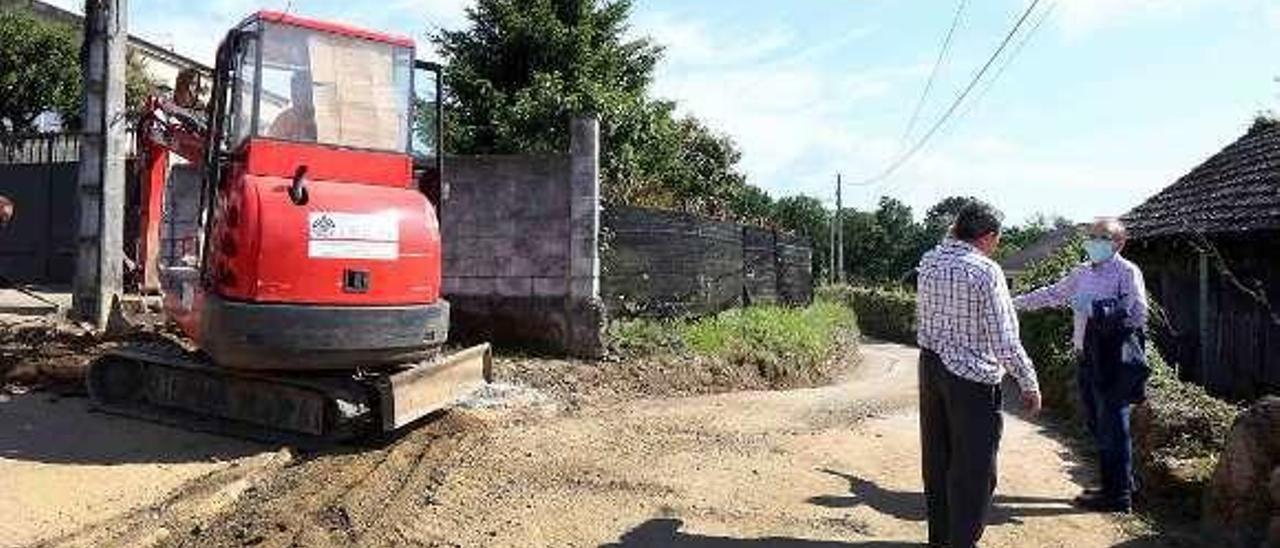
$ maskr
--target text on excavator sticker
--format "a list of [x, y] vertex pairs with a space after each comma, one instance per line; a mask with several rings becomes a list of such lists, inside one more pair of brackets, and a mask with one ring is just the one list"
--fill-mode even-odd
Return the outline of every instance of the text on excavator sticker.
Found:
[[308, 219], [309, 231], [308, 254], [310, 258], [388, 260], [398, 259], [399, 243], [399, 217], [394, 213], [363, 214], [332, 212], [310, 212]]

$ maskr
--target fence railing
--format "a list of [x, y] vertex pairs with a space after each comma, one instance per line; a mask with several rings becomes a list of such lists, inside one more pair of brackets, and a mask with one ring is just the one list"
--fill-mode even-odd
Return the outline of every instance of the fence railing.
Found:
[[[61, 132], [57, 133], [35, 133], [8, 135], [0, 135], [0, 165], [34, 165], [78, 162], [80, 153], [81, 134], [73, 132]], [[136, 140], [130, 135], [126, 140], [125, 157], [132, 158], [136, 156]]]
[[8, 136], [0, 136], [0, 164], [42, 164], [75, 162], [79, 160], [80, 146], [80, 135], [76, 133], [45, 133], [43, 134], [24, 134]]

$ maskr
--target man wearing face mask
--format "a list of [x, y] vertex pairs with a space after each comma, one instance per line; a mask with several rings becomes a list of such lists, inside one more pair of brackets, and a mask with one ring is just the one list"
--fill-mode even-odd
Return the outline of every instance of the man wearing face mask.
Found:
[[1054, 285], [1036, 290], [1013, 299], [1019, 310], [1070, 306], [1073, 311], [1073, 347], [1078, 357], [1077, 382], [1087, 426], [1099, 449], [1102, 489], [1088, 489], [1074, 501], [1079, 507], [1095, 511], [1130, 512], [1133, 488], [1131, 439], [1129, 424], [1131, 404], [1141, 401], [1148, 372], [1144, 352], [1147, 303], [1142, 273], [1136, 265], [1120, 255], [1126, 240], [1126, 230], [1117, 219], [1098, 219], [1090, 228], [1085, 244], [1088, 260]]
[[1002, 431], [1001, 382], [1007, 373], [1013, 376], [1021, 390], [1023, 402], [1032, 414], [1039, 410], [1041, 401], [1035, 369], [1019, 339], [1018, 321], [1001, 268], [990, 257], [1000, 242], [1000, 214], [988, 204], [972, 202], [961, 209], [946, 240], [923, 256], [919, 266], [917, 299], [921, 448], [930, 547], [972, 548], [981, 537], [996, 484], [996, 457]]

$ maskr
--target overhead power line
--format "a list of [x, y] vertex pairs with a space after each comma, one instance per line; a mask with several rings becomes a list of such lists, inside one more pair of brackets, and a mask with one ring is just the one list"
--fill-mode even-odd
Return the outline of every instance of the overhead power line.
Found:
[[892, 162], [880, 173], [862, 182], [858, 186], [867, 186], [884, 181], [914, 157], [947, 122], [956, 112], [958, 108], [969, 95], [1012, 41], [1034, 10], [1038, 7], [1042, 0], [1032, 0], [1003, 39], [997, 48], [939, 118], [921, 138], [909, 149]]
[[1054, 2], [1044, 9], [1030, 28], [1010, 52], [1009, 56], [1005, 60], [978, 93], [974, 100], [969, 102], [967, 106], [957, 115], [956, 120], [964, 119], [986, 96], [1005, 72], [1014, 62], [1028, 43], [1043, 25], [1059, 4]]
[[[949, 137], [959, 121], [966, 118], [984, 99], [1005, 72], [1014, 62], [1025, 47], [1048, 19], [1058, 5], [1058, 2], [1052, 2], [1038, 15], [1032, 25], [1014, 47], [1010, 50], [1009, 54], [992, 75], [980, 89], [972, 100], [967, 102], [954, 118], [954, 122], [946, 127], [936, 139], [943, 140]], [[908, 181], [904, 184], [910, 185], [916, 181]]]
[[913, 131], [937, 77], [949, 51], [954, 34], [958, 27], [968, 0], [960, 0], [958, 4], [950, 26], [945, 35], [939, 52], [925, 84], [921, 95], [913, 110], [905, 130], [901, 138], [901, 146], [905, 147]]

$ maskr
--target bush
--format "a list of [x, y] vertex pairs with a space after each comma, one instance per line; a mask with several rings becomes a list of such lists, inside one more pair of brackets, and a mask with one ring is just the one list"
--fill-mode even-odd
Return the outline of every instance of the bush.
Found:
[[[1067, 310], [1048, 309], [1020, 314], [1021, 339], [1037, 371], [1046, 410], [1058, 418], [1071, 419], [1074, 426], [1082, 425], [1078, 392], [1076, 388], [1076, 365], [1071, 342], [1073, 326], [1071, 313]], [[1012, 291], [1017, 295], [1057, 282], [1079, 263], [1083, 255], [1082, 238], [1078, 236], [1069, 240], [1059, 252], [1029, 267], [1015, 282]]]
[[825, 286], [817, 290], [817, 298], [844, 304], [854, 310], [859, 330], [864, 334], [888, 341], [912, 345], [916, 344], [916, 326], [915, 322], [916, 298], [914, 294], [903, 289], [848, 286]]
[[682, 339], [695, 353], [722, 359], [733, 364], [756, 368], [762, 377], [773, 383], [810, 378], [828, 358], [839, 342], [840, 333], [854, 328], [854, 316], [846, 307], [830, 302], [816, 302], [808, 307], [799, 309], [771, 306], [752, 307], [732, 310], [687, 324], [680, 331]]
[[1135, 458], [1135, 471], [1144, 490], [1140, 494], [1150, 500], [1162, 502], [1185, 517], [1194, 519], [1200, 517], [1202, 497], [1211, 479], [1219, 456], [1224, 449], [1230, 428], [1239, 410], [1236, 406], [1211, 396], [1202, 387], [1180, 381], [1172, 368], [1166, 364], [1153, 347], [1149, 352], [1152, 374], [1147, 400], [1134, 409], [1132, 418]]
[[844, 344], [853, 344], [848, 334], [856, 330], [852, 311], [839, 303], [817, 301], [806, 308], [763, 306], [733, 309], [700, 319], [637, 319], [616, 322], [610, 326], [610, 344], [613, 354], [630, 358], [669, 354], [690, 354], [753, 370], [772, 387], [785, 387], [820, 380], [823, 364]]

